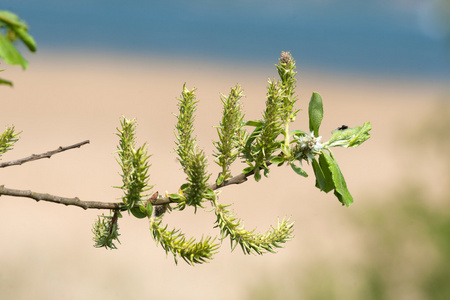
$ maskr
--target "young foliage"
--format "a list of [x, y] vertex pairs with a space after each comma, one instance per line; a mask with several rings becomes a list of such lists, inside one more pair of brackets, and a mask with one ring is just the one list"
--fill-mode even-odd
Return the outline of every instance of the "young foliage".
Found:
[[118, 218], [122, 217], [119, 211], [114, 211], [113, 216], [106, 216], [103, 214], [98, 216], [98, 220], [94, 223], [92, 231], [95, 234], [93, 239], [95, 243], [93, 247], [99, 248], [103, 247], [107, 249], [117, 249], [116, 244], [115, 246], [114, 241], [120, 242], [118, 238], [120, 235], [118, 232]]
[[160, 244], [167, 254], [171, 252], [173, 255], [175, 263], [178, 263], [178, 257], [180, 257], [186, 262], [191, 265], [204, 263], [212, 259], [212, 257], [217, 251], [219, 245], [214, 243], [215, 239], [208, 236], [202, 239], [198, 242], [193, 238], [186, 240], [185, 235], [178, 230], [174, 229], [170, 231], [166, 229], [169, 226], [161, 227], [161, 218], [150, 218], [150, 227], [152, 236], [155, 241]]
[[[309, 176], [302, 168], [302, 162], [312, 163], [313, 168], [316, 179], [316, 186], [323, 191], [328, 192], [334, 189], [334, 194], [342, 204], [348, 206], [354, 201], [348, 189], [345, 180], [335, 159], [331, 152], [330, 147], [357, 147], [370, 137], [371, 124], [367, 121], [362, 127], [348, 128], [333, 131], [329, 141], [322, 144], [322, 138], [319, 134], [319, 130], [324, 114], [323, 101], [319, 93], [314, 92], [308, 105], [309, 125], [309, 134], [300, 130], [294, 130], [289, 134], [289, 123], [295, 119], [298, 110], [294, 111], [294, 104], [297, 100], [294, 93], [296, 72], [295, 62], [289, 52], [282, 52], [277, 68], [281, 82], [269, 81], [266, 105], [263, 121], [247, 121], [245, 125], [255, 127], [251, 134], [247, 135], [242, 148], [241, 157], [250, 167], [244, 168], [243, 173], [254, 173], [255, 180], [259, 181], [261, 177], [260, 170], [264, 171], [266, 177], [269, 173], [268, 164], [276, 164], [280, 166], [286, 163], [290, 165], [294, 172], [304, 177]], [[276, 140], [282, 132], [285, 142]], [[319, 156], [319, 163], [315, 158]], [[328, 151], [330, 155], [323, 151]]]
[[222, 169], [216, 182], [220, 186], [223, 182], [231, 177], [230, 166], [237, 159], [240, 149], [240, 142], [244, 138], [243, 123], [243, 115], [240, 100], [243, 94], [241, 87], [236, 85], [235, 87], [231, 89], [230, 94], [227, 96], [222, 95], [221, 99], [223, 106], [222, 120], [220, 124], [217, 128], [217, 130], [219, 141], [213, 142], [217, 150], [218, 151], [213, 155], [217, 158], [216, 162]]
[[[335, 195], [342, 204], [348, 206], [352, 203], [353, 199], [347, 188], [346, 183], [330, 147], [356, 147], [369, 138], [370, 123], [366, 123], [361, 127], [349, 128], [333, 131], [331, 139], [323, 144], [319, 131], [324, 114], [322, 97], [317, 93], [313, 93], [308, 108], [310, 134], [300, 130], [289, 131], [289, 124], [294, 121], [299, 110], [294, 109], [297, 98], [294, 92], [296, 81], [296, 64], [289, 52], [283, 52], [276, 67], [281, 80], [268, 80], [266, 107], [260, 120], [244, 121], [241, 104], [242, 90], [238, 85], [232, 88], [228, 96], [222, 95], [221, 100], [223, 106], [222, 119], [217, 129], [218, 141], [214, 141], [216, 162], [222, 169], [213, 185], [208, 184], [210, 175], [207, 171], [208, 164], [204, 151], [198, 148], [194, 131], [194, 121], [197, 101], [195, 95], [195, 89], [189, 91], [184, 84], [178, 104], [179, 113], [177, 117], [176, 132], [176, 152], [180, 163], [187, 177], [186, 183], [182, 184], [178, 192], [161, 196], [153, 195], [152, 200], [144, 199], [148, 196], [142, 193], [150, 188], [147, 183], [148, 157], [144, 146], [135, 150], [134, 139], [135, 123], [125, 119], [119, 132], [120, 140], [119, 155], [123, 173], [124, 208], [130, 211], [137, 217], [149, 217], [152, 237], [160, 244], [167, 253], [172, 253], [176, 262], [180, 256], [189, 264], [201, 263], [209, 260], [219, 247], [211, 237], [203, 238], [197, 243], [194, 238], [188, 239], [178, 229], [169, 230], [161, 224], [164, 213], [167, 209], [171, 210], [169, 203], [176, 203], [175, 210], [184, 210], [186, 206], [193, 206], [196, 212], [198, 208], [203, 208], [206, 201], [210, 202], [216, 217], [216, 227], [219, 228], [221, 239], [230, 238], [232, 249], [239, 245], [245, 254], [261, 254], [274, 251], [293, 237], [293, 225], [287, 217], [263, 234], [247, 231], [228, 206], [219, 204], [214, 189], [243, 181], [252, 174], [257, 182], [261, 179], [261, 171], [267, 178], [271, 164], [281, 165], [288, 164], [296, 174], [307, 177], [307, 173], [302, 168], [303, 161], [311, 163], [316, 177], [316, 187], [327, 193], [333, 190]], [[230, 167], [238, 156], [248, 167], [243, 170], [243, 174], [235, 177], [231, 174]], [[254, 128], [251, 132], [246, 132], [245, 127]], [[155, 215], [150, 214], [156, 204]], [[245, 176], [237, 181], [238, 176]]]
[[[33, 37], [28, 32], [28, 25], [14, 13], [7, 11], [0, 11], [0, 59], [11, 65], [20, 65], [23, 69], [27, 69], [28, 63], [14, 45], [18, 40], [22, 41], [31, 52], [36, 52], [36, 44]], [[0, 84], [6, 84], [12, 86], [11, 81], [0, 79]]]
[[197, 148], [196, 139], [193, 135], [194, 114], [196, 110], [195, 89], [189, 91], [184, 84], [181, 97], [178, 104], [179, 110], [178, 121], [176, 127], [177, 130], [176, 135], [178, 141], [176, 151], [178, 155], [178, 159], [183, 168], [187, 176], [187, 182], [181, 186], [181, 191], [184, 197], [178, 197], [179, 203], [177, 209], [183, 210], [186, 205], [193, 206], [195, 210], [199, 207], [203, 207], [202, 203], [208, 188], [207, 182], [210, 176], [207, 172], [207, 160], [203, 151]]
[[[154, 209], [153, 204], [162, 199], [156, 192], [151, 197], [145, 193], [153, 187], [148, 182], [149, 177], [148, 172], [150, 165], [147, 160], [151, 157], [147, 153], [146, 144], [136, 149], [135, 140], [136, 121], [123, 118], [120, 129], [118, 129], [119, 144], [117, 153], [119, 158], [117, 160], [123, 170], [121, 175], [123, 184], [120, 188], [124, 191], [122, 210], [126, 210], [137, 218], [149, 218], [151, 234], [155, 241], [160, 244], [167, 253], [172, 252], [176, 263], [180, 257], [189, 264], [202, 263], [211, 259], [218, 247], [213, 238], [209, 237], [203, 238], [198, 242], [193, 238], [186, 239], [184, 234], [175, 229], [168, 231], [167, 226], [161, 227], [161, 216], [170, 208], [167, 204], [159, 205]], [[193, 155], [189, 152], [183, 159], [185, 169], [188, 176], [188, 182], [179, 193], [188, 195], [185, 197], [180, 195], [179, 199], [185, 205], [201, 206], [199, 199], [201, 200], [208, 195], [206, 183], [210, 176], [205, 174], [206, 166], [206, 159], [202, 151], [198, 151]], [[119, 237], [117, 219], [121, 215], [119, 211], [115, 211], [114, 217], [100, 215], [93, 228], [95, 247], [103, 247], [111, 249], [116, 249], [114, 242]], [[185, 145], [193, 145], [191, 136], [191, 140], [185, 140]], [[190, 116], [185, 120], [191, 120]]]
[[11, 127], [7, 127], [5, 131], [0, 135], [0, 156], [8, 151], [12, 149], [13, 145], [19, 140], [18, 135], [21, 133], [15, 133], [14, 128], [14, 126], [9, 126]]
[[193, 123], [194, 121], [194, 114], [196, 110], [195, 89], [190, 91], [186, 88], [186, 84], [184, 84], [182, 94], [178, 101], [179, 115], [175, 117], [177, 117], [178, 121], [176, 127], [176, 132], [177, 144], [176, 153], [179, 155], [178, 159], [184, 170], [193, 156], [196, 145], [196, 139], [193, 135], [194, 127]]
[[[259, 181], [261, 177], [260, 170], [264, 170], [264, 174], [267, 178], [269, 171], [268, 164], [274, 163], [280, 166], [285, 162], [289, 163], [296, 173], [306, 176], [305, 172], [293, 163], [294, 158], [290, 144], [291, 135], [289, 132], [289, 124], [294, 121], [299, 110], [294, 110], [294, 104], [298, 101], [295, 94], [296, 80], [296, 63], [289, 52], [282, 52], [278, 63], [276, 66], [280, 79], [279, 81], [269, 80], [266, 104], [266, 109], [263, 115], [263, 120], [259, 121], [247, 121], [246, 125], [256, 127], [250, 135], [243, 148], [241, 156], [250, 166], [243, 170], [244, 173], [251, 172], [255, 174], [255, 180]], [[281, 135], [283, 135], [284, 140], [276, 140]]]
[[365, 141], [370, 138], [369, 132], [372, 128], [371, 123], [367, 122], [362, 125], [364, 126], [359, 126], [352, 128], [348, 128], [341, 130], [336, 130], [332, 131], [331, 139], [323, 146], [332, 147], [342, 147], [346, 148], [351, 147], [357, 147]]
[[255, 230], [249, 231], [245, 230], [240, 219], [236, 219], [232, 211], [226, 208], [230, 205], [219, 205], [215, 199], [214, 202], [214, 210], [217, 218], [216, 221], [216, 227], [220, 228], [221, 240], [227, 237], [230, 237], [232, 251], [239, 244], [244, 254], [262, 254], [266, 252], [275, 253], [275, 248], [282, 248], [281, 243], [282, 244], [290, 240], [293, 236], [293, 223], [289, 223], [289, 219], [283, 219], [280, 223], [279, 221], [276, 228], [273, 227], [264, 234], [254, 234]]
[[[283, 134], [285, 138], [283, 150], [287, 149], [289, 145], [289, 123], [294, 121], [299, 110], [294, 110], [294, 106], [298, 99], [295, 95], [296, 81], [297, 81], [295, 77], [297, 73], [296, 68], [295, 60], [290, 56], [292, 55], [288, 52], [283, 51], [280, 56], [279, 63], [276, 65], [278, 73], [280, 77], [283, 94], [283, 99], [281, 105], [281, 109], [280, 118], [284, 126], [284, 130]], [[287, 155], [289, 153], [284, 153]]]
[[319, 156], [319, 163], [313, 163], [313, 167], [316, 177], [316, 187], [323, 191], [328, 192], [334, 189], [334, 194], [342, 204], [348, 206], [353, 203], [353, 198], [348, 190], [345, 180], [335, 159], [331, 151], [329, 156], [324, 150]]
[[244, 173], [253, 172], [255, 180], [258, 181], [262, 178], [260, 172], [262, 169], [266, 178], [269, 173], [267, 162], [275, 157], [274, 153], [280, 148], [280, 141], [277, 140], [278, 136], [283, 132], [282, 121], [280, 118], [282, 110], [283, 91], [280, 87], [279, 83], [269, 80], [268, 90], [266, 104], [266, 108], [263, 114], [263, 121], [252, 121], [245, 123], [247, 125], [256, 127], [248, 139], [242, 153], [242, 157], [250, 167], [245, 168]]
[[[93, 225], [95, 247], [103, 247], [107, 249], [116, 249], [115, 242], [119, 242], [118, 221], [124, 211], [137, 218], [148, 218], [151, 236], [167, 252], [172, 254], [176, 263], [181, 258], [191, 265], [208, 262], [220, 247], [215, 238], [209, 236], [203, 237], [198, 241], [193, 238], [188, 238], [178, 229], [167, 230], [168, 225], [162, 225], [162, 219], [167, 211], [181, 211], [191, 205], [195, 212], [209, 202], [216, 217], [215, 226], [220, 231], [220, 240], [230, 238], [232, 250], [239, 245], [245, 254], [257, 254], [272, 253], [293, 237], [293, 225], [287, 217], [263, 234], [245, 230], [242, 220], [236, 218], [229, 206], [218, 203], [216, 190], [234, 184], [242, 184], [252, 175], [259, 182], [263, 174], [268, 177], [271, 166], [289, 165], [295, 173], [304, 177], [309, 176], [303, 169], [303, 162], [311, 163], [316, 179], [315, 186], [326, 193], [332, 191], [342, 205], [348, 206], [354, 202], [338, 163], [330, 148], [335, 147], [357, 147], [370, 138], [371, 123], [367, 122], [354, 128], [344, 126], [332, 131], [330, 139], [323, 143], [319, 132], [324, 114], [322, 97], [317, 93], [313, 93], [308, 106], [309, 131], [295, 130], [289, 131], [290, 123], [294, 121], [299, 110], [294, 108], [297, 98], [294, 91], [296, 82], [296, 63], [289, 52], [283, 52], [276, 66], [280, 79], [268, 81], [265, 109], [260, 120], [244, 120], [241, 103], [243, 92], [237, 84], [227, 96], [222, 95], [223, 114], [220, 123], [217, 127], [218, 141], [214, 141], [216, 162], [222, 168], [213, 183], [209, 183], [208, 162], [205, 152], [198, 147], [194, 131], [194, 123], [196, 107], [195, 89], [189, 91], [185, 84], [178, 102], [178, 112], [175, 134], [178, 159], [187, 178], [176, 193], [161, 195], [157, 192], [149, 194], [153, 186], [149, 184], [149, 156], [146, 143], [137, 148], [135, 136], [137, 121], [123, 118], [117, 131], [119, 141], [117, 152], [121, 172], [123, 196], [121, 203], [107, 203], [81, 200], [77, 198], [67, 198], [45, 194], [9, 189], [0, 186], [0, 195], [19, 196], [69, 205], [74, 205], [84, 208], [109, 209], [113, 216], [100, 215]], [[19, 137], [12, 127], [8, 127], [0, 136], [0, 155], [11, 149]], [[21, 160], [18, 163], [44, 157], [82, 145], [86, 142], [80, 143]], [[239, 157], [245, 166], [241, 174], [232, 176], [230, 165]], [[0, 12], [0, 20], [6, 15]]]
[[122, 180], [123, 184], [120, 188], [124, 191], [123, 202], [127, 210], [135, 216], [139, 218], [144, 218], [149, 214], [147, 211], [147, 205], [144, 200], [149, 195], [145, 193], [153, 187], [147, 184], [149, 177], [148, 172], [150, 165], [148, 162], [150, 155], [147, 154], [147, 148], [146, 144], [136, 149], [135, 146], [135, 120], [129, 120], [125, 118], [121, 122], [121, 129], [117, 129], [120, 140], [117, 152], [119, 157], [118, 162], [122, 170]]
[[314, 92], [311, 98], [311, 100], [309, 104], [309, 128], [310, 132], [314, 132], [314, 136], [317, 137], [319, 136], [319, 128], [321, 124], [323, 117], [324, 112], [323, 109], [323, 104], [321, 96], [318, 93]]
[[203, 199], [206, 197], [206, 193], [209, 186], [207, 181], [209, 180], [210, 176], [207, 172], [207, 162], [206, 157], [203, 151], [197, 150], [191, 158], [185, 170], [186, 174], [188, 175], [186, 184], [182, 185], [181, 190], [185, 196], [185, 203], [190, 206], [194, 206], [195, 210], [199, 207], [203, 207], [202, 204]]
[[[372, 127], [370, 122], [366, 122], [362, 127], [358, 126], [353, 128], [343, 127], [333, 131], [330, 140], [320, 145], [319, 127], [323, 118], [323, 102], [321, 96], [317, 93], [313, 93], [309, 106], [309, 121], [311, 133], [310, 144], [307, 148], [312, 149], [306, 154], [308, 161], [312, 161], [312, 165], [316, 179], [316, 187], [327, 193], [334, 189], [334, 194], [343, 205], [348, 206], [353, 203], [353, 198], [348, 189], [343, 175], [333, 154], [329, 147], [357, 147], [371, 137], [369, 133]], [[319, 155], [319, 162], [314, 158]], [[313, 143], [314, 137], [316, 137], [316, 141]]]

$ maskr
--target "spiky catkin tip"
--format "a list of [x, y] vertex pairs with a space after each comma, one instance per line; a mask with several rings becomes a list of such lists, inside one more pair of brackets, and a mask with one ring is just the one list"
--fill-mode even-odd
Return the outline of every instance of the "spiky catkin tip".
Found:
[[291, 61], [292, 57], [290, 52], [288, 51], [282, 51], [280, 57], [280, 62], [286, 64], [287, 64]]

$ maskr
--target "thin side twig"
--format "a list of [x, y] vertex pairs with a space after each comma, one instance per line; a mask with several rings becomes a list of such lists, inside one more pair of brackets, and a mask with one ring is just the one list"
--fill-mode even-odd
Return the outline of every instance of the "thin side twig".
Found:
[[[240, 184], [245, 182], [248, 180], [247, 178], [254, 175], [254, 171], [251, 171], [247, 173], [242, 173], [222, 182], [221, 185], [217, 185], [217, 183], [210, 184], [208, 188], [212, 190], [216, 190], [220, 188], [235, 184]], [[164, 197], [159, 197], [155, 200], [150, 201], [154, 205], [161, 205], [173, 203], [177, 203], [175, 202], [170, 200], [170, 198], [166, 196], [162, 196]], [[271, 162], [266, 162], [266, 165], [269, 166], [271, 165]]]
[[68, 146], [64, 147], [60, 147], [54, 150], [39, 154], [33, 154], [27, 157], [20, 159], [7, 162], [0, 163], [0, 168], [2, 168], [16, 165], [20, 165], [24, 163], [44, 158], [49, 158], [55, 154], [68, 150], [76, 148], [79, 148], [84, 145], [89, 143], [91, 141], [88, 140], [81, 142]]

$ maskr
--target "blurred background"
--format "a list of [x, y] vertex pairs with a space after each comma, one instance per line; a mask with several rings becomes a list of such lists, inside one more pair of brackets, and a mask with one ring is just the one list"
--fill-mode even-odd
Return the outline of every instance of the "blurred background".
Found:
[[[42, 160], [3, 169], [0, 173], [0, 183], [10, 188], [25, 189], [94, 201], [117, 201], [121, 191], [112, 187], [121, 184], [114, 152], [117, 146], [116, 128], [122, 115], [138, 120], [138, 143], [148, 142], [152, 166], [150, 170], [153, 191], [176, 191], [185, 179], [173, 149], [176, 106], [184, 82], [189, 89], [197, 88], [198, 108], [196, 122], [199, 145], [207, 151], [213, 179], [219, 170], [214, 164], [212, 141], [216, 139], [215, 127], [221, 115], [220, 96], [236, 84], [243, 86], [246, 119], [259, 119], [264, 108], [267, 78], [276, 77], [275, 64], [282, 50], [291, 52], [298, 65], [298, 116], [292, 128], [306, 130], [308, 126], [306, 106], [313, 91], [320, 92], [324, 101], [325, 115], [320, 133], [327, 141], [331, 131], [344, 124], [354, 128], [369, 120], [373, 124], [372, 138], [356, 149], [338, 149], [334, 151], [355, 202], [350, 208], [342, 207], [333, 195], [321, 193], [315, 188], [312, 168], [304, 166], [310, 177], [303, 179], [287, 168], [273, 169], [269, 178], [223, 189], [219, 201], [230, 204], [247, 227], [262, 232], [287, 215], [295, 222], [295, 238], [276, 254], [245, 256], [237, 250], [231, 253], [228, 241], [224, 241], [215, 259], [208, 264], [190, 267], [182, 263], [177, 266], [151, 238], [146, 221], [126, 217], [120, 220], [121, 244], [117, 250], [94, 249], [90, 230], [98, 212], [3, 196], [0, 200], [0, 299], [149, 299], [414, 299], [450, 299], [450, 220], [448, 184], [450, 180], [449, 140], [450, 122], [450, 4], [447, 0], [345, 1], [164, 1], [97, 1], [15, 0], [2, 3], [0, 9], [14, 12], [27, 22], [38, 45], [38, 52], [30, 55], [24, 47], [19, 48], [31, 64], [26, 71], [1, 63], [2, 77], [14, 81], [14, 88], [1, 86], [2, 126], [15, 125], [22, 138], [1, 160], [8, 161], [90, 139], [89, 145]], [[164, 219], [170, 227], [181, 228], [188, 236], [217, 235], [213, 213], [188, 211], [170, 213]], [[242, 167], [237, 163], [234, 170], [237, 174]]]

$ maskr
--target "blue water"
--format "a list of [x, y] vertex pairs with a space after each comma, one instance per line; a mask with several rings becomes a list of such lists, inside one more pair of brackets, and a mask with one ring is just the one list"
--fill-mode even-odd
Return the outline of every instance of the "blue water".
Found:
[[421, 27], [417, 9], [403, 5], [397, 1], [377, 0], [346, 0], [298, 1], [290, 0], [268, 1], [264, 0], [168, 1], [133, 0], [126, 1], [108, 0], [12, 0], [0, 5], [0, 9], [10, 10], [18, 14], [30, 24], [30, 31], [38, 43], [38, 51], [73, 49], [80, 50], [94, 49], [104, 51], [125, 52], [135, 55], [165, 54], [199, 58], [203, 57], [225, 61], [273, 62], [282, 50], [290, 50], [300, 65], [311, 67], [365, 73], [450, 79], [450, 36], [434, 36]]

